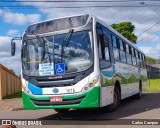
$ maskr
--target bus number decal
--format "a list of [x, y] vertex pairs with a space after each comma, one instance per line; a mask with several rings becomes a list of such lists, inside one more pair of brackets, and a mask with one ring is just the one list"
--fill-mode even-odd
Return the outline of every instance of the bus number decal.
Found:
[[66, 89], [66, 92], [69, 93], [75, 93], [75, 89], [73, 88], [69, 89]]

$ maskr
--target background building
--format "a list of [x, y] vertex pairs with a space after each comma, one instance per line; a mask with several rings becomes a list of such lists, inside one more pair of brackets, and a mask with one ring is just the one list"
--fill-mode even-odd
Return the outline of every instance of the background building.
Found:
[[147, 65], [148, 78], [151, 79], [160, 79], [160, 64], [156, 64], [152, 65]]

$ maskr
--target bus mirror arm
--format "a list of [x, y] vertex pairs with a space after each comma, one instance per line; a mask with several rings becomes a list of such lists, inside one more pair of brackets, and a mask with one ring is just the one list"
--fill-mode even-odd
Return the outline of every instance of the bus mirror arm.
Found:
[[22, 40], [22, 37], [16, 37], [12, 39], [11, 42], [11, 55], [14, 56], [15, 54], [16, 49], [16, 45], [14, 41], [15, 40]]

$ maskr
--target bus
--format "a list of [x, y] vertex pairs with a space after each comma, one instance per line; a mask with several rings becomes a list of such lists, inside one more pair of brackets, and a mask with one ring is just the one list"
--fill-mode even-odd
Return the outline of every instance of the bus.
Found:
[[[111, 27], [101, 20], [89, 14], [84, 14], [82, 15], [77, 15], [39, 22], [31, 25], [27, 27], [22, 38], [21, 61], [22, 96], [24, 109], [53, 109], [58, 112], [66, 112], [70, 109], [93, 108], [102, 108], [106, 111], [110, 110], [115, 110], [119, 107], [121, 100], [134, 95], [138, 98], [140, 98], [142, 94], [142, 90], [147, 86], [147, 74], [145, 56], [143, 52], [127, 39]], [[11, 54], [15, 56], [15, 43], [13, 38], [11, 45]]]

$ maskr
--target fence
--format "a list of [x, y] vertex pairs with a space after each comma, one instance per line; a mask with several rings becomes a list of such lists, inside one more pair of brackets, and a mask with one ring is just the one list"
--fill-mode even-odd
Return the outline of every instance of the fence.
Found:
[[4, 97], [15, 94], [16, 93], [21, 91], [21, 81], [19, 76], [18, 78], [18, 76], [14, 74], [15, 73], [11, 71], [7, 69], [7, 68], [0, 64], [0, 99], [1, 101]]
[[148, 78], [151, 79], [160, 79], [160, 69], [159, 68], [148, 65], [147, 68]]

